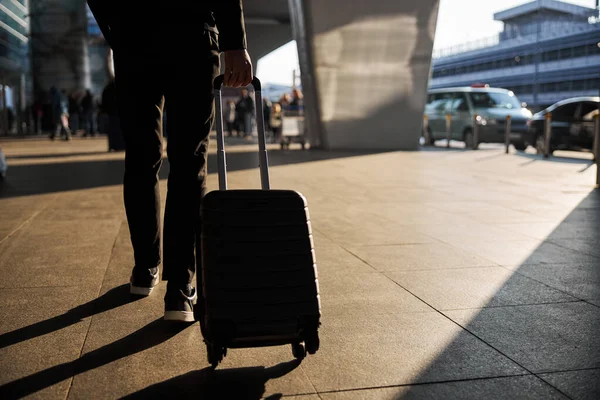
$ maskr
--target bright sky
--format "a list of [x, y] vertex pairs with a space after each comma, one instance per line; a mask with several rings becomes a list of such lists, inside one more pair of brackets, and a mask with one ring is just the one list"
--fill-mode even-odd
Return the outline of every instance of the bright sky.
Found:
[[[502, 23], [493, 20], [493, 14], [531, 1], [525, 0], [440, 0], [440, 4], [434, 48], [443, 48], [482, 38], [492, 36], [502, 30]], [[262, 78], [264, 82], [291, 85], [293, 70], [299, 68], [296, 44], [292, 41], [259, 60], [257, 75]], [[562, 0], [565, 2], [593, 8], [595, 7], [595, 0]]]

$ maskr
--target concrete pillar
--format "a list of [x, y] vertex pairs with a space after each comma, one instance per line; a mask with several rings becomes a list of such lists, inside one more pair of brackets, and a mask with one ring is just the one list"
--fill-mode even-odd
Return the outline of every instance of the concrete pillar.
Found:
[[329, 146], [322, 121], [319, 92], [315, 75], [315, 69], [314, 56], [311, 37], [312, 28], [311, 19], [307, 15], [310, 11], [310, 5], [308, 0], [288, 0], [292, 25], [293, 37], [297, 45], [298, 56], [302, 86], [305, 123], [307, 138], [311, 148], [329, 148]]
[[51, 86], [55, 86], [60, 89], [70, 90], [87, 88], [91, 85], [89, 62], [87, 51], [87, 25], [86, 2], [81, 0], [30, 0], [32, 63], [33, 75], [36, 92], [40, 90], [47, 92]]
[[439, 0], [401, 1], [366, 0], [289, 0], [294, 38], [297, 42], [311, 146], [332, 149], [417, 149], [421, 132]]

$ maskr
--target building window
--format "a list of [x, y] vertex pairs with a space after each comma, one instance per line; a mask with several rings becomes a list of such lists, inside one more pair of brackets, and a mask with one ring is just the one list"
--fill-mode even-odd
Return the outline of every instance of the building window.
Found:
[[585, 81], [583, 80], [576, 80], [572, 82], [572, 90], [577, 91], [579, 91], [584, 90], [585, 86]]
[[540, 91], [544, 93], [555, 92], [556, 90], [556, 84], [552, 82], [550, 83], [545, 83], [541, 85], [541, 87]]
[[561, 49], [559, 52], [559, 59], [567, 59], [572, 58], [572, 48], [564, 48], [566, 49]]
[[585, 85], [585, 90], [599, 90], [600, 88], [600, 79], [587, 79]]
[[586, 46], [577, 46], [572, 49], [573, 51], [572, 55], [574, 58], [586, 56]]
[[589, 44], [587, 47], [587, 54], [590, 55], [596, 55], [600, 54], [600, 46], [596, 43], [592, 44]]
[[558, 83], [558, 90], [559, 92], [563, 92], [570, 91], [571, 89], [571, 81], [565, 81]]
[[[536, 54], [526, 54], [512, 53], [514, 54], [510, 57], [474, 64], [470, 64], [457, 67], [434, 68], [432, 75], [433, 78], [446, 77], [470, 73], [474, 73], [499, 69], [505, 69], [519, 66], [532, 65], [536, 60]], [[548, 62], [596, 55], [600, 55], [600, 48], [595, 40], [593, 43], [543, 52], [540, 55], [540, 62]], [[520, 91], [524, 91], [520, 85]], [[577, 85], [582, 86], [580, 81]], [[574, 90], [585, 90], [583, 89], [571, 89]]]

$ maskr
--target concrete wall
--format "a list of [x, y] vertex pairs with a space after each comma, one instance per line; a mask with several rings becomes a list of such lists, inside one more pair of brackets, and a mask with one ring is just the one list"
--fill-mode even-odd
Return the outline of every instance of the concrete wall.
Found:
[[418, 2], [359, 0], [289, 0], [295, 39], [298, 43], [307, 112], [312, 119], [309, 123], [311, 145], [331, 149], [417, 149], [421, 130], [438, 8], [438, 0], [422, 0]]

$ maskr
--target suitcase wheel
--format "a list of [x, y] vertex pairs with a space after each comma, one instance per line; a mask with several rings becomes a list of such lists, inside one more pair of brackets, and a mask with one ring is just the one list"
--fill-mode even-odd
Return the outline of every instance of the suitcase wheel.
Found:
[[305, 342], [297, 342], [292, 344], [292, 353], [295, 358], [300, 361], [304, 359], [306, 355], [306, 349], [304, 343]]
[[308, 333], [305, 339], [306, 350], [310, 355], [314, 354], [318, 351], [320, 343], [320, 342], [317, 329], [313, 331], [309, 333]]
[[212, 368], [216, 368], [226, 354], [228, 349], [222, 347], [218, 344], [206, 343], [207, 351], [207, 356], [209, 364], [211, 364]]

